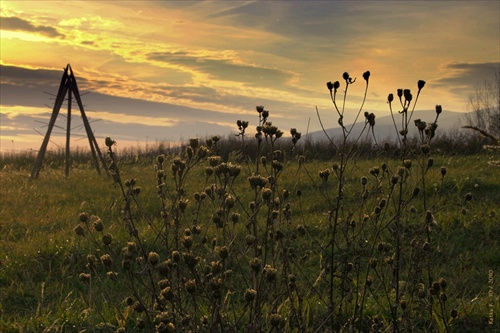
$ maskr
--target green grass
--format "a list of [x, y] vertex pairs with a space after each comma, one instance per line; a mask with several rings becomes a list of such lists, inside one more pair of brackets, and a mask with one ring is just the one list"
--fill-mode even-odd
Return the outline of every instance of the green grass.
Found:
[[[110, 232], [119, 240], [126, 242], [129, 237], [120, 218], [121, 193], [110, 177], [100, 176], [87, 165], [77, 165], [65, 179], [63, 169], [45, 169], [36, 180], [29, 180], [29, 167], [4, 169], [0, 174], [0, 332], [45, 332], [110, 331], [97, 325], [103, 322], [110, 322], [117, 326], [117, 311], [128, 311], [122, 300], [127, 296], [125, 285], [104, 281], [99, 286], [107, 291], [92, 290], [94, 311], [89, 311], [89, 289], [77, 276], [84, 271], [87, 254], [103, 251], [75, 235], [73, 229], [78, 223], [79, 212], [84, 211], [100, 216], [105, 226], [105, 232]], [[435, 277], [445, 277], [448, 283], [450, 309], [457, 308], [459, 315], [452, 326], [455, 332], [471, 332], [499, 327], [500, 318], [495, 318], [495, 327], [488, 325], [489, 302], [493, 301], [495, 314], [500, 313], [499, 285], [497, 276], [500, 272], [499, 216], [500, 186], [498, 179], [499, 168], [488, 164], [490, 157], [486, 155], [437, 157], [426, 181], [427, 200], [431, 208], [435, 205], [436, 231], [433, 235], [433, 259], [436, 264]], [[301, 166], [295, 162], [286, 168], [280, 180], [280, 189], [290, 190], [289, 202], [294, 206], [290, 230], [304, 224], [310, 237], [297, 237], [294, 247], [298, 257], [309, 256], [297, 269], [304, 277], [298, 276], [299, 281], [316, 280], [321, 262], [317, 241], [326, 243], [328, 231], [328, 206], [319, 191], [336, 188], [332, 180], [322, 186], [317, 172], [331, 166], [331, 162], [308, 161]], [[123, 179], [135, 178], [142, 189], [139, 199], [143, 212], [135, 211], [141, 234], [147, 244], [162, 250], [154, 241], [154, 233], [146, 221], [157, 221], [161, 207], [156, 195], [156, 177], [152, 162], [120, 165]], [[353, 204], [361, 194], [360, 177], [368, 176], [368, 186], [374, 185], [368, 169], [385, 161], [359, 159], [348, 175], [346, 186]], [[212, 182], [205, 184], [204, 165], [193, 170], [186, 183], [186, 193], [200, 192]], [[253, 194], [248, 189], [248, 169], [243, 165], [242, 173], [235, 182], [234, 189], [246, 205], [251, 200]], [[327, 309], [313, 294], [308, 301], [310, 325]], [[406, 228], [410, 230], [419, 228], [423, 206], [420, 199], [414, 203], [418, 214], [408, 217]], [[210, 238], [222, 236], [211, 227], [207, 213], [202, 213], [199, 223]], [[194, 201], [191, 196], [181, 229], [193, 226]], [[236, 225], [234, 231], [238, 242], [245, 243], [246, 228], [243, 223]], [[495, 273], [493, 298], [488, 296], [488, 273], [491, 269]], [[213, 254], [208, 246], [196, 243], [197, 248], [209, 261]], [[368, 300], [366, 313], [380, 314], [376, 303]], [[119, 295], [117, 304], [102, 302], [108, 295]], [[235, 260], [233, 270], [237, 271], [240, 258], [248, 259], [248, 253], [243, 252]], [[441, 183], [439, 169], [446, 165], [448, 173]], [[325, 191], [325, 197], [334, 201], [333, 191]], [[468, 203], [463, 200], [467, 192], [474, 196]], [[239, 280], [234, 280], [233, 287], [238, 289]], [[398, 162], [391, 159], [388, 164], [395, 166]], [[303, 192], [299, 199], [296, 193], [297, 189]], [[287, 312], [285, 303], [282, 311]]]

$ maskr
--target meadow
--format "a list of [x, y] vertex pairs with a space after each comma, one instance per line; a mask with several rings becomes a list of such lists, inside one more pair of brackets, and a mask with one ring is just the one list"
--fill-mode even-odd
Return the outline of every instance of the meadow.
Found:
[[[500, 186], [498, 180], [498, 151], [467, 155], [446, 152], [434, 153], [435, 131], [441, 108], [436, 105], [436, 117], [428, 123], [411, 120], [411, 92], [401, 91], [402, 120], [399, 144], [366, 143], [349, 137], [349, 128], [342, 123], [344, 106], [337, 107], [338, 82], [327, 84], [344, 136], [330, 139], [321, 146], [301, 146], [301, 133], [292, 128], [288, 136], [269, 121], [271, 115], [261, 106], [257, 106], [258, 123], [255, 133], [248, 134], [249, 122], [237, 120], [239, 135], [231, 140], [230, 149], [219, 136], [192, 139], [176, 151], [159, 149], [132, 157], [115, 153], [116, 143], [107, 137], [108, 174], [98, 175], [90, 162], [74, 160], [69, 177], [64, 177], [61, 159], [47, 162], [38, 179], [29, 179], [29, 158], [3, 162], [1, 174], [0, 275], [0, 332], [474, 332], [499, 330], [498, 273], [500, 269], [499, 218]], [[376, 129], [374, 114], [364, 113], [367, 134]], [[419, 127], [419, 138], [406, 138], [407, 126]], [[416, 101], [425, 82], [419, 80]], [[344, 72], [346, 87], [354, 82]], [[362, 75], [368, 88], [369, 71]]]

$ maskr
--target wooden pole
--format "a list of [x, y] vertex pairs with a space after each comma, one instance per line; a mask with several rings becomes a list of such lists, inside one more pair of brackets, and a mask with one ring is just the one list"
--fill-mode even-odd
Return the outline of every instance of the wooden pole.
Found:
[[71, 116], [72, 96], [72, 91], [70, 88], [68, 91], [68, 107], [67, 120], [66, 141], [66, 157], [65, 176], [67, 177], [69, 176], [70, 160], [70, 141], [71, 121]]
[[63, 102], [68, 89], [68, 87], [66, 83], [68, 78], [68, 70], [69, 64], [68, 64], [62, 77], [58, 92], [55, 103], [53, 109], [51, 118], [48, 125], [47, 132], [45, 136], [31, 172], [31, 178], [37, 178], [42, 165], [42, 163], [50, 138], [51, 133]]
[[[75, 76], [73, 74], [71, 67], [70, 68], [70, 79], [75, 97], [75, 99], [79, 107], [84, 125], [86, 130], [88, 139], [97, 172], [101, 174], [99, 166], [99, 161], [100, 160], [105, 171], [108, 176], [109, 172], [106, 166], [106, 163], [101, 153], [97, 142], [91, 128], [90, 124], [86, 115], [78, 88]], [[97, 155], [99, 157], [98, 161]]]

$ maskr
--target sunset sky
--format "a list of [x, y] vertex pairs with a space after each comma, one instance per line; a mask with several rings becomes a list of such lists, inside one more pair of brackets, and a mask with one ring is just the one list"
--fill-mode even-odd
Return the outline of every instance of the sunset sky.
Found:
[[[287, 133], [292, 126], [302, 133], [315, 131], [321, 129], [314, 108], [319, 107], [325, 126], [334, 128], [336, 121], [325, 82], [341, 80], [344, 71], [359, 79], [349, 90], [347, 105], [347, 120], [358, 109], [364, 88], [363, 71], [371, 71], [370, 85], [365, 108], [379, 117], [388, 115], [387, 95], [399, 88], [416, 89], [418, 79], [427, 82], [419, 100], [418, 110], [430, 110], [440, 103], [445, 111], [468, 112], [468, 100], [478, 84], [493, 78], [500, 65], [500, 1], [494, 1], [115, 1], [7, 1], [1, 0], [1, 73], [1, 150], [39, 149], [47, 123], [52, 112], [53, 101], [65, 66], [70, 63], [77, 80], [86, 110], [100, 144], [109, 135], [121, 145], [160, 141], [176, 142], [198, 136], [237, 133], [237, 119], [248, 120], [253, 134], [258, 119], [255, 106], [262, 105], [271, 112], [270, 121]], [[85, 147], [85, 141], [76, 141], [84, 132], [74, 117], [74, 145]], [[53, 141], [59, 144], [64, 128], [56, 128]], [[57, 126], [65, 127], [63, 108]]]

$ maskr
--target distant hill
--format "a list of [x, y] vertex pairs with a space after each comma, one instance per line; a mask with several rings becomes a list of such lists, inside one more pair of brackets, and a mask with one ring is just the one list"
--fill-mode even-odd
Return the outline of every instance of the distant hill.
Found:
[[[458, 129], [463, 121], [464, 117], [464, 113], [456, 112], [444, 111], [440, 115], [437, 122], [438, 126], [436, 137], [448, 132], [454, 131]], [[375, 135], [378, 142], [393, 141], [397, 139], [392, 118], [390, 115], [375, 119]], [[436, 114], [434, 110], [430, 111], [415, 111], [408, 127], [409, 133], [408, 138], [416, 136], [419, 132], [414, 124], [414, 119], [420, 119], [428, 123], [432, 123], [434, 121]], [[353, 129], [349, 137], [352, 140], [358, 137], [364, 126], [365, 122], [364, 116], [360, 114], [360, 119]], [[307, 141], [323, 141], [327, 140], [323, 131], [318, 131], [307, 134]], [[342, 137], [342, 129], [339, 127], [326, 129], [326, 131], [329, 137], [337, 139]], [[401, 128], [401, 116], [398, 114], [394, 114], [394, 118], [399, 131]], [[366, 133], [368, 127], [363, 134], [362, 139], [366, 138]], [[352, 124], [348, 124], [345, 128], [350, 129]], [[369, 138], [373, 137], [370, 134]]]

